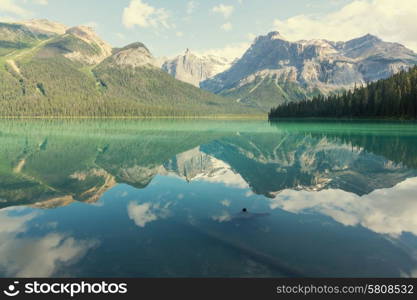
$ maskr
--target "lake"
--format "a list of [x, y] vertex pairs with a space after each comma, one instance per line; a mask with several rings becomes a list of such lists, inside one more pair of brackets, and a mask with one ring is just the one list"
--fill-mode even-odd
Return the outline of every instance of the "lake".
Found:
[[0, 128], [0, 276], [7, 277], [417, 277], [417, 127], [416, 123], [360, 122], [272, 122], [250, 120], [1, 120]]

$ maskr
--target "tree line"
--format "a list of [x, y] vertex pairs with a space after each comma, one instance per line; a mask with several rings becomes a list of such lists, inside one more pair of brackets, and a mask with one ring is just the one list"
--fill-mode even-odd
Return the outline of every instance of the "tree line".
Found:
[[272, 109], [269, 114], [269, 119], [284, 118], [382, 118], [403, 119], [417, 119], [417, 65], [407, 71], [403, 70], [389, 78], [370, 83], [364, 86], [355, 86], [354, 90], [345, 91], [341, 93], [328, 96], [319, 95], [310, 100], [306, 100], [298, 102], [289, 102]]
[[176, 80], [161, 70], [149, 68], [119, 68], [112, 65], [101, 64], [90, 71], [83, 71], [82, 66], [61, 57], [35, 58], [28, 61], [17, 62], [19, 73], [7, 63], [2, 67], [0, 61], [0, 117], [38, 117], [63, 116], [67, 117], [88, 116], [96, 117], [147, 116], [197, 116], [230, 113], [245, 113], [247, 109], [228, 100]]

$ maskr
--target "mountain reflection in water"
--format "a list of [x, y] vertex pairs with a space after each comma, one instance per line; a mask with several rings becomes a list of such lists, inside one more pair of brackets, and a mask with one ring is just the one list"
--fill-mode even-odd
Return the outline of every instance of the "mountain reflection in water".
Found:
[[[0, 121], [0, 274], [4, 276], [84, 276], [184, 277], [357, 276], [413, 276], [417, 274], [417, 203], [415, 199], [417, 188], [417, 126], [412, 123], [319, 123], [298, 123], [284, 122], [272, 124], [261, 121], [191, 121], [171, 120], [157, 121], [117, 120], [95, 121], [4, 121]], [[249, 215], [240, 216], [243, 206], [249, 209]]]

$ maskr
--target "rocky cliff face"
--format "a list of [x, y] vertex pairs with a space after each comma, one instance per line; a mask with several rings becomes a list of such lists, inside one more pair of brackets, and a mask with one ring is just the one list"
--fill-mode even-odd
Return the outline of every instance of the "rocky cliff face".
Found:
[[244, 55], [228, 70], [202, 82], [201, 87], [210, 91], [235, 98], [239, 102], [245, 102], [268, 110], [271, 103], [262, 106], [264, 99], [274, 99], [275, 105], [288, 101], [306, 99], [320, 92], [325, 94], [342, 89], [350, 89], [356, 84], [360, 84], [388, 77], [417, 63], [417, 54], [399, 44], [385, 42], [374, 36], [368, 35], [346, 42], [333, 42], [325, 40], [316, 40], [292, 42], [287, 40], [277, 32], [272, 32], [267, 35], [258, 37]]
[[89, 52], [82, 51], [81, 47], [69, 53], [66, 53], [64, 56], [72, 60], [80, 61], [92, 65], [99, 63], [112, 54], [112, 47], [106, 42], [101, 39], [95, 32], [92, 28], [85, 26], [77, 26], [66, 30], [65, 35], [69, 35], [78, 39], [82, 41], [94, 50]]
[[119, 66], [129, 66], [134, 68], [139, 67], [146, 67], [144, 66], [153, 67], [158, 67], [158, 62], [152, 55], [145, 45], [141, 43], [133, 43], [123, 48], [115, 50], [112, 58], [115, 64]]
[[228, 59], [212, 55], [202, 56], [198, 56], [187, 49], [185, 53], [174, 58], [166, 61], [162, 65], [162, 69], [172, 75], [177, 79], [191, 84], [198, 87], [202, 81], [212, 77], [219, 73], [224, 71], [230, 67], [232, 63]]

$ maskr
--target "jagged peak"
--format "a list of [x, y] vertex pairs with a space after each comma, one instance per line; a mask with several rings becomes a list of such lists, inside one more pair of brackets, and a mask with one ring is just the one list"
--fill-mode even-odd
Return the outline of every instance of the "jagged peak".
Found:
[[82, 25], [73, 27], [67, 29], [65, 33], [71, 35], [75, 36], [83, 40], [88, 43], [92, 43], [93, 42], [97, 44], [102, 48], [104, 48], [105, 52], [107, 53], [111, 53], [112, 48], [108, 43], [101, 39], [97, 33], [95, 32], [94, 28], [88, 26]]
[[127, 50], [132, 49], [142, 49], [146, 50], [146, 52], [150, 53], [150, 51], [143, 43], [139, 42], [134, 42], [120, 49], [118, 49], [118, 52]]
[[149, 66], [158, 67], [158, 62], [153, 56], [147, 47], [143, 43], [139, 42], [134, 42], [122, 48], [118, 49], [114, 49], [113, 55], [111, 57], [111, 61], [113, 61], [116, 65], [120, 66], [139, 67]]
[[201, 56], [196, 54], [193, 52], [188, 48], [187, 47], [183, 55], [180, 55], [180, 57], [191, 58], [201, 58]]
[[382, 40], [377, 36], [369, 33], [365, 35], [364, 34], [363, 38], [372, 39]]
[[375, 35], [369, 33], [365, 35], [351, 40], [347, 42], [363, 41], [378, 42], [383, 41], [380, 38]]
[[267, 34], [267, 38], [269, 38], [271, 40], [286, 40], [283, 35], [279, 34], [281, 33], [277, 31], [272, 31]]
[[88, 64], [97, 64], [99, 63], [111, 55], [113, 51], [112, 47], [98, 36], [92, 27], [84, 26], [77, 26], [67, 29], [65, 35], [69, 35], [79, 39], [88, 44], [92, 46], [99, 51], [93, 55], [80, 52], [78, 49], [70, 53], [65, 54], [66, 57], [72, 60], [76, 60], [81, 61]]
[[97, 35], [94, 29], [91, 27], [83, 25], [79, 25], [81, 26], [75, 26], [67, 29], [65, 33], [68, 34], [76, 35], [77, 36], [84, 37], [97, 36]]
[[272, 31], [265, 35], [261, 35], [256, 38], [255, 39], [252, 45], [253, 45], [261, 41], [271, 41], [276, 40], [287, 41], [287, 39], [282, 36], [278, 31]]
[[112, 47], [106, 42], [100, 38], [92, 27], [81, 25], [82, 26], [78, 26], [72, 27], [66, 30], [66, 34], [72, 35], [90, 44], [93, 43], [97, 44], [101, 49], [102, 50], [104, 55], [107, 56], [111, 55], [112, 51]]

